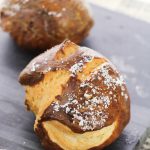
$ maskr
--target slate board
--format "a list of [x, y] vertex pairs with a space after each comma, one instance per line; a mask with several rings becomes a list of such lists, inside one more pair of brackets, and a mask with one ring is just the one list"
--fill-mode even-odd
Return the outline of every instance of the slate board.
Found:
[[[87, 39], [82, 43], [82, 45], [90, 47], [100, 52], [104, 55], [109, 58], [117, 65], [119, 69], [125, 76], [129, 90], [132, 102], [131, 107], [131, 120], [129, 125], [125, 129], [119, 139], [109, 146], [106, 150], [131, 150], [135, 147], [140, 137], [146, 129], [150, 124], [150, 63], [150, 24], [136, 20], [120, 14], [112, 12], [96, 6], [92, 6], [95, 21], [95, 25], [91, 33]], [[19, 73], [34, 56], [30, 54], [27, 54], [20, 49], [10, 37], [7, 33], [0, 31], [0, 149], [7, 150], [42, 150], [40, 143], [33, 130], [34, 119], [35, 119], [32, 113], [25, 110], [24, 105], [24, 92], [22, 88], [17, 81]]]

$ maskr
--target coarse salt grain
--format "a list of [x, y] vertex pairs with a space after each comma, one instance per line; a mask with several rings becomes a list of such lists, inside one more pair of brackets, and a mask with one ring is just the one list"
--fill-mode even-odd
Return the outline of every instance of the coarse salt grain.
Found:
[[[112, 92], [118, 88], [118, 86], [121, 90], [121, 95], [125, 97], [126, 100], [129, 96], [123, 92], [125, 92], [125, 88], [123, 87], [124, 83], [124, 81], [122, 77], [121, 76], [113, 78], [109, 73], [110, 65], [109, 63], [104, 63], [104, 64], [97, 68], [96, 69], [92, 74], [91, 72], [91, 76], [87, 78], [87, 80], [83, 82], [78, 86], [81, 88], [89, 88], [91, 92], [86, 91], [83, 96], [86, 100], [85, 99], [82, 103], [78, 102], [84, 98], [80, 97], [79, 100], [76, 95], [71, 93], [69, 95], [67, 103], [63, 104], [59, 104], [55, 102], [54, 103], [54, 110], [59, 111], [60, 108], [64, 108], [65, 113], [71, 113], [73, 117], [72, 120], [73, 123], [78, 123], [78, 124], [81, 128], [83, 131], [88, 130], [93, 130], [98, 126], [103, 127], [107, 119], [109, 114], [108, 113], [103, 111], [108, 109], [111, 103], [111, 101], [116, 101], [117, 103], [117, 96], [113, 94], [115, 92]], [[109, 96], [105, 95], [106, 94], [105, 90], [101, 91], [102, 89], [98, 86], [92, 83], [91, 84], [92, 78], [95, 78], [95, 76], [99, 76], [98, 80], [102, 80], [103, 83], [107, 88]], [[74, 75], [78, 71], [83, 67], [83, 62], [79, 62], [79, 63], [74, 65], [72, 69], [70, 70]], [[100, 94], [98, 96], [94, 96], [95, 92], [96, 93]], [[74, 104], [74, 108], [72, 110], [72, 104]], [[100, 109], [94, 109], [98, 107]], [[85, 110], [87, 111], [82, 111]]]

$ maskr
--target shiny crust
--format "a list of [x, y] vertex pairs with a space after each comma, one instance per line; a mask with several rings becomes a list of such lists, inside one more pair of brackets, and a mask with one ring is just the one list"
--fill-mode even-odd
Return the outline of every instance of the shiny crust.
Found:
[[6, 6], [2, 8], [1, 13], [1, 21], [2, 19], [1, 25], [3, 29], [11, 34], [11, 35], [20, 46], [27, 50], [31, 50], [36, 53], [42, 52], [51, 47], [55, 45], [60, 43], [66, 39], [69, 39], [76, 43], [79, 43], [88, 35], [89, 31], [93, 25], [93, 20], [87, 6], [83, 0], [26, 0], [9, 0], [6, 4]]
[[[35, 127], [35, 132], [40, 138], [42, 144], [46, 150], [54, 149], [62, 149], [60, 145], [53, 143], [48, 134], [46, 130], [43, 126], [43, 123], [46, 121], [56, 120], [67, 126], [75, 133], [81, 133], [96, 131], [108, 126], [117, 121], [117, 125], [111, 136], [105, 142], [98, 146], [90, 148], [92, 150], [101, 149], [110, 144], [117, 138], [118, 138], [122, 131], [129, 121], [130, 117], [130, 101], [128, 92], [125, 83], [116, 69], [106, 58], [92, 50], [87, 48], [80, 47], [69, 41], [66, 41], [61, 44], [44, 53], [37, 57], [32, 61], [29, 64], [22, 72], [20, 76], [19, 80], [22, 85], [27, 86], [33, 87], [37, 85], [43, 81], [46, 75], [50, 72], [56, 72], [59, 70], [70, 71], [70, 76], [66, 84], [62, 86], [62, 91], [61, 95], [56, 95], [55, 98], [56, 100], [47, 105], [37, 121]], [[88, 74], [85, 79], [82, 79], [82, 76], [85, 72], [87, 65], [91, 66], [93, 62], [97, 62], [97, 67]], [[88, 94], [92, 92], [90, 87], [80, 87], [84, 81], [84, 85], [94, 85], [94, 87], [100, 86], [97, 93], [89, 96]], [[68, 93], [72, 93], [78, 101], [76, 106], [76, 103], [70, 103]], [[90, 122], [91, 118], [92, 117], [86, 116], [87, 119], [84, 118], [86, 113], [93, 113], [94, 118], [95, 122], [93, 121]], [[96, 116], [97, 110], [102, 112], [105, 117]], [[33, 110], [27, 99], [26, 103], [29, 109]], [[96, 101], [101, 102], [93, 106], [93, 97]], [[74, 112], [70, 111], [72, 108], [80, 113], [76, 114]], [[76, 69], [72, 66], [80, 64]], [[98, 101], [97, 97], [101, 97], [102, 101]], [[90, 102], [86, 108], [85, 102]], [[87, 107], [92, 106], [92, 111]], [[77, 108], [81, 104], [81, 109]], [[105, 121], [101, 123], [101, 119]], [[85, 96], [86, 91], [90, 92], [86, 94]], [[39, 114], [36, 111], [35, 115]], [[82, 121], [84, 123], [82, 126]], [[112, 96], [117, 95], [114, 97]], [[82, 99], [82, 101], [79, 100]], [[80, 116], [77, 115], [80, 114]]]
[[[42, 80], [44, 75], [51, 70], [52, 71], [60, 70], [63, 69], [68, 70], [76, 61], [80, 61], [82, 59], [81, 54], [86, 55], [90, 55], [96, 57], [104, 57], [98, 53], [97, 52], [90, 49], [86, 48], [83, 47], [82, 49], [74, 43], [68, 40], [67, 40], [62, 43], [61, 44], [54, 47], [33, 59], [26, 67], [21, 73], [19, 78], [19, 82], [23, 85], [32, 85], [36, 84]], [[64, 59], [62, 58], [66, 55], [68, 55], [66, 51], [66, 49], [69, 49], [73, 51], [73, 55], [71, 55], [65, 58]], [[63, 64], [62, 61], [61, 59], [63, 59], [63, 60]], [[35, 66], [38, 65], [40, 66]]]

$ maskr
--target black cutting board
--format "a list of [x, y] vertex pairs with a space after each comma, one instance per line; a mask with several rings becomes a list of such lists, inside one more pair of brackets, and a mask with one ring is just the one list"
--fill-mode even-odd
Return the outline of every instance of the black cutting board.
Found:
[[[82, 44], [100, 52], [104, 55], [111, 59], [114, 63], [125, 76], [129, 90], [132, 102], [131, 107], [131, 120], [129, 125], [125, 129], [119, 139], [107, 148], [107, 150], [132, 150], [137, 143], [140, 137], [146, 129], [150, 124], [150, 24], [140, 21], [134, 19], [127, 16], [106, 10], [102, 8], [96, 6], [92, 6], [94, 19], [95, 19], [95, 25], [91, 32], [89, 36]], [[0, 31], [0, 149], [11, 150], [42, 150], [40, 143], [33, 130], [34, 119], [35, 119], [32, 113], [25, 110], [24, 105], [24, 92], [22, 88], [17, 81], [19, 73], [34, 56], [30, 54], [27, 54], [20, 49], [10, 37], [7, 33]]]

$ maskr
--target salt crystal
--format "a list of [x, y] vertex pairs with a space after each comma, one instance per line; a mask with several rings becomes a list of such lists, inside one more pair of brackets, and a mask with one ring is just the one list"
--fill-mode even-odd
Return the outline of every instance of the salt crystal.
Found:
[[66, 109], [66, 113], [67, 113], [71, 110], [70, 109], [68, 106]]
[[86, 99], [90, 99], [92, 96], [92, 94], [89, 94], [85, 93], [84, 96]]

